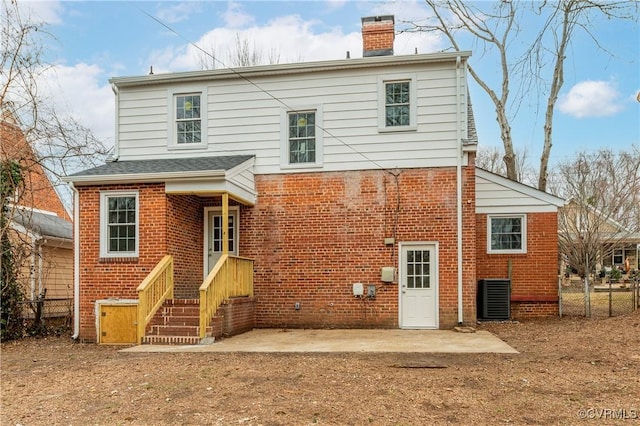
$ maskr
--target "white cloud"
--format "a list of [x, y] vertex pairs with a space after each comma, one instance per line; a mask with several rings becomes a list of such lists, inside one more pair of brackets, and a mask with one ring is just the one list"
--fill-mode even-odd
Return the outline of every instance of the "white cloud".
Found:
[[[187, 20], [193, 14], [202, 11], [197, 2], [180, 2], [178, 3], [169, 3], [171, 6], [159, 8], [156, 14], [157, 18], [167, 23], [175, 23]], [[166, 3], [159, 3], [164, 6]]]
[[[344, 59], [348, 50], [352, 58], [362, 57], [362, 39], [360, 29], [345, 33], [341, 27], [326, 28], [320, 21], [312, 20], [305, 21], [298, 15], [289, 15], [276, 18], [262, 26], [238, 27], [240, 21], [233, 21], [233, 26], [213, 29], [201, 37], [196, 44], [207, 52], [214, 52], [218, 61], [215, 68], [225, 68], [231, 65], [230, 55], [236, 51], [236, 40], [247, 41], [250, 47], [262, 55], [264, 63], [269, 63], [269, 57], [277, 57], [277, 63], [283, 63], [339, 59]], [[201, 69], [203, 54], [194, 46], [173, 46], [153, 52], [148, 62], [154, 64], [154, 68], [157, 72], [178, 71]], [[440, 38], [422, 33], [403, 33], [396, 36], [394, 53], [399, 55], [415, 53], [416, 48], [420, 54], [439, 50]], [[418, 7], [414, 1], [410, 3]]]
[[80, 63], [73, 66], [57, 65], [49, 69], [43, 74], [39, 89], [42, 95], [53, 103], [58, 113], [71, 116], [88, 128], [92, 129], [93, 133], [108, 146], [112, 146], [114, 142], [114, 125], [115, 107], [114, 96], [110, 86], [106, 83], [107, 79], [103, 71], [97, 66]]
[[578, 83], [572, 87], [568, 93], [560, 98], [558, 106], [561, 112], [576, 118], [601, 117], [614, 115], [623, 109], [621, 95], [616, 89], [613, 83], [605, 81], [588, 81]]
[[229, 2], [225, 11], [221, 15], [224, 21], [226, 26], [232, 28], [242, 28], [252, 24], [255, 22], [255, 18], [244, 11], [244, 6], [239, 3], [235, 2]]
[[18, 5], [21, 15], [24, 20], [31, 19], [32, 22], [37, 23], [45, 23], [54, 25], [63, 23], [61, 15], [63, 11], [63, 7], [61, 3], [57, 1], [28, 1], [24, 2], [19, 2]]

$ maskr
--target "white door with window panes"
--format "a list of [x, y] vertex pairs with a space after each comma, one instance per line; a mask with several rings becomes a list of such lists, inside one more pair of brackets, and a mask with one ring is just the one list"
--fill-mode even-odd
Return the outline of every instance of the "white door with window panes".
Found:
[[400, 307], [400, 328], [438, 328], [438, 291], [437, 268], [437, 249], [436, 244], [400, 244], [400, 269], [399, 273]]
[[[207, 256], [205, 275], [209, 273], [213, 268], [222, 255], [222, 240], [223, 236], [222, 221], [222, 213], [220, 209], [206, 210], [207, 224], [205, 232], [206, 237], [205, 244], [205, 252]], [[228, 233], [229, 237], [228, 253], [234, 255], [238, 255], [238, 210], [230, 208], [229, 213]]]

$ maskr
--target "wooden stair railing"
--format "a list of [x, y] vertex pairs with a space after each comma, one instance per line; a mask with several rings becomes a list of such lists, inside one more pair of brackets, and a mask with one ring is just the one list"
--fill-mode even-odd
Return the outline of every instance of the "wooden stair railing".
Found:
[[138, 294], [137, 321], [137, 338], [138, 344], [141, 344], [147, 325], [151, 320], [156, 312], [162, 305], [166, 299], [173, 299], [173, 257], [167, 254], [154, 268], [147, 276], [137, 288]]
[[245, 258], [223, 254], [209, 274], [207, 276], [199, 289], [200, 293], [200, 326], [199, 331], [201, 339], [206, 337], [206, 330], [219, 306], [227, 299], [232, 297], [253, 296], [253, 260]]

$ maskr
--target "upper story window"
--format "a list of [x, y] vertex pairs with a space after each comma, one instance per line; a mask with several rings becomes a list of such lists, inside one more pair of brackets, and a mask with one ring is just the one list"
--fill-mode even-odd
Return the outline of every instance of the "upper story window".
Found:
[[288, 119], [289, 159], [289, 164], [311, 163], [315, 163], [316, 159], [316, 142], [315, 111], [311, 112], [289, 112]]
[[110, 192], [102, 192], [100, 198], [100, 257], [137, 257], [139, 244], [138, 231], [139, 215], [138, 192], [108, 191]]
[[201, 131], [201, 98], [200, 94], [188, 94], [186, 95], [177, 95], [175, 98], [176, 116], [176, 144], [199, 144], [202, 142]]
[[318, 126], [322, 121], [322, 110], [319, 106], [314, 108], [306, 108], [293, 111], [283, 111], [282, 123], [281, 150], [281, 165], [285, 168], [297, 168], [318, 167], [322, 165], [323, 144], [322, 131]]
[[410, 95], [410, 81], [404, 81], [402, 82], [397, 82], [385, 83], [385, 127], [410, 126]]
[[514, 215], [512, 216], [488, 216], [487, 221], [488, 253], [526, 253], [526, 215]]
[[389, 76], [389, 78], [380, 78], [378, 84], [378, 91], [379, 127], [379, 131], [404, 131], [417, 129], [417, 113], [416, 78], [412, 76]]
[[199, 149], [206, 148], [207, 144], [206, 132], [207, 126], [207, 109], [206, 100], [207, 98], [206, 87], [191, 85], [183, 86], [179, 87], [174, 91], [169, 91], [169, 103], [168, 122], [170, 125], [168, 137], [168, 147], [171, 149]]

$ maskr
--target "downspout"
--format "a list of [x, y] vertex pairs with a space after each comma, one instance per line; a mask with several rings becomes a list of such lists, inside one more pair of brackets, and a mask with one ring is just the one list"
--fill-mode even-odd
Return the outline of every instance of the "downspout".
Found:
[[77, 340], [80, 332], [80, 249], [79, 226], [80, 221], [79, 202], [79, 193], [72, 182], [69, 182], [74, 195], [73, 212], [73, 226], [74, 230], [73, 234], [74, 254], [74, 268], [73, 272], [74, 286], [74, 333], [72, 336], [72, 340]]
[[118, 136], [119, 128], [119, 115], [118, 111], [119, 101], [119, 92], [116, 85], [112, 84], [111, 86], [112, 90], [115, 95], [115, 108], [116, 112], [115, 117], [115, 124], [114, 145], [114, 149], [111, 161], [118, 161], [119, 157], [119, 140]]
[[463, 249], [462, 251], [463, 237], [462, 202], [462, 126], [461, 121], [462, 117], [461, 104], [461, 56], [456, 56], [456, 120], [456, 129], [457, 133], [456, 138], [457, 145], [456, 174], [456, 186], [457, 195], [456, 199], [457, 217], [457, 280], [458, 312], [458, 324], [463, 324], [463, 275], [462, 271], [463, 263]]

